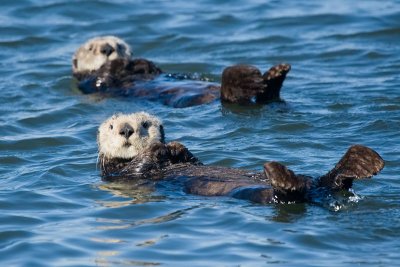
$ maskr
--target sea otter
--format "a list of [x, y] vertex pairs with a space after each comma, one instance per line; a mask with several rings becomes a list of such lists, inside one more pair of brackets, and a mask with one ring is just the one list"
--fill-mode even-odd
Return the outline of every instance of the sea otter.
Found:
[[378, 153], [367, 147], [360, 145], [352, 145], [332, 170], [316, 179], [303, 175], [296, 174], [278, 162], [268, 162], [264, 164], [264, 171], [260, 172], [216, 166], [205, 166], [183, 145], [177, 142], [166, 143], [163, 125], [159, 118], [143, 112], [126, 115], [122, 114], [115, 115], [103, 122], [99, 128], [98, 134], [99, 162], [103, 179], [107, 181], [130, 181], [145, 180], [155, 182], [162, 180], [182, 181], [184, 190], [188, 193], [206, 196], [230, 196], [258, 203], [265, 203], [312, 202], [322, 192], [330, 192], [350, 189], [354, 180], [368, 178], [378, 173], [384, 166], [384, 162]]
[[78, 88], [84, 93], [90, 93], [99, 92], [112, 95], [123, 96], [141, 97], [151, 100], [156, 100], [173, 107], [187, 107], [209, 103], [219, 98], [224, 103], [235, 103], [243, 105], [258, 103], [263, 104], [280, 100], [280, 91], [284, 80], [291, 67], [289, 64], [281, 64], [274, 66], [262, 74], [258, 68], [248, 65], [236, 65], [226, 68], [222, 74], [221, 85], [196, 78], [192, 75], [166, 74], [162, 75], [163, 71], [152, 62], [141, 58], [132, 59], [130, 46], [121, 39], [114, 36], [104, 36], [91, 39], [77, 49], [73, 57], [72, 64], [73, 75], [78, 81]]

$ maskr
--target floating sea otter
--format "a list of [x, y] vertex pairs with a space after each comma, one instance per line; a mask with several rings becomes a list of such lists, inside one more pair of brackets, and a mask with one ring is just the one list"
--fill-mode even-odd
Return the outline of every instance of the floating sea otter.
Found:
[[290, 70], [290, 64], [280, 64], [273, 67], [263, 74], [255, 66], [245, 65], [237, 65], [226, 68], [223, 72], [221, 86], [215, 83], [192, 79], [183, 79], [178, 75], [161, 75], [163, 71], [152, 62], [141, 58], [131, 59], [131, 50], [128, 44], [119, 38], [112, 36], [105, 36], [91, 39], [77, 49], [73, 57], [73, 75], [78, 81], [78, 87], [85, 93], [100, 92], [113, 95], [141, 97], [162, 102], [163, 104], [175, 107], [185, 107], [203, 104], [211, 102], [218, 98], [224, 103], [250, 104], [254, 103], [263, 104], [273, 101], [280, 100], [280, 91], [286, 75]]
[[384, 166], [384, 162], [378, 153], [367, 147], [359, 145], [351, 146], [334, 168], [326, 174], [316, 179], [303, 175], [298, 175], [278, 162], [269, 162], [264, 164], [264, 172], [260, 173], [246, 170], [214, 166], [205, 166], [183, 145], [177, 142], [165, 143], [163, 124], [159, 119], [147, 113], [140, 112], [127, 115], [114, 115], [100, 125], [98, 135], [99, 161], [104, 181], [133, 181], [143, 179], [150, 181], [168, 180], [183, 181], [184, 190], [189, 193], [207, 196], [231, 196], [235, 198], [244, 199], [259, 203], [288, 202], [313, 202], [316, 197], [324, 192], [330, 192], [350, 189], [354, 180], [368, 178], [378, 173]]

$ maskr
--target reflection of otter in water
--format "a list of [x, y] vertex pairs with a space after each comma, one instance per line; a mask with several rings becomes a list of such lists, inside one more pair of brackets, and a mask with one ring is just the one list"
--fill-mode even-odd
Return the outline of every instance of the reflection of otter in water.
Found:
[[329, 192], [351, 189], [353, 180], [368, 178], [378, 173], [384, 166], [384, 161], [376, 152], [369, 148], [359, 145], [355, 145], [350, 148], [332, 170], [317, 179], [313, 179], [308, 176], [296, 174], [278, 162], [269, 162], [264, 164], [264, 169], [262, 173], [245, 170], [213, 166], [205, 166], [184, 146], [177, 142], [164, 143], [164, 127], [159, 119], [143, 112], [126, 115], [115, 115], [100, 125], [98, 134], [99, 158], [103, 179], [107, 181], [128, 181], [144, 179], [155, 181], [170, 179], [177, 181], [183, 181], [185, 191], [189, 193], [207, 196], [219, 196], [226, 195], [259, 203], [284, 202], [311, 202], [323, 192]]
[[78, 87], [85, 93], [100, 92], [113, 95], [140, 97], [160, 101], [164, 104], [175, 107], [186, 107], [209, 103], [219, 98], [225, 103], [250, 104], [254, 103], [263, 104], [273, 101], [280, 100], [280, 91], [286, 75], [290, 70], [290, 64], [280, 64], [273, 67], [263, 74], [255, 67], [248, 65], [237, 65], [226, 68], [223, 72], [221, 85], [182, 75], [161, 75], [163, 71], [152, 62], [145, 59], [131, 59], [131, 48], [122, 40], [113, 36], [106, 36], [90, 39], [77, 50], [73, 57], [73, 75], [79, 82]]

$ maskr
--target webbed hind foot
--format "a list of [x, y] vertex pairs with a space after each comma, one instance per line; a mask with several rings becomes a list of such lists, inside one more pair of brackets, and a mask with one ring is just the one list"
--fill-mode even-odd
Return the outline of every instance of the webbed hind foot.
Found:
[[291, 66], [288, 64], [280, 64], [275, 66], [274, 66], [262, 75], [259, 69], [250, 65], [236, 65], [225, 68], [222, 74], [221, 91], [221, 101], [227, 103], [233, 103], [247, 105], [256, 103], [261, 104], [265, 104], [272, 101], [280, 100], [280, 91], [287, 74], [290, 70]]
[[292, 171], [287, 168], [283, 165], [277, 162], [269, 162], [264, 164], [264, 172], [266, 176], [270, 181], [272, 186], [276, 192], [277, 200], [285, 202], [292, 201], [301, 201], [305, 200], [307, 191], [311, 188], [312, 179], [309, 177], [301, 175], [297, 175]]
[[264, 103], [269, 102], [275, 100], [280, 100], [280, 91], [287, 74], [291, 69], [291, 65], [283, 63], [272, 67], [267, 71], [263, 74], [264, 84], [266, 85], [266, 89], [261, 93], [256, 95], [257, 103]]
[[360, 179], [369, 178], [376, 174], [383, 169], [384, 165], [384, 161], [378, 153], [371, 149], [365, 146], [359, 145], [352, 145], [347, 151], [341, 159], [335, 166], [333, 169], [319, 179], [319, 186], [328, 187], [334, 189], [341, 189], [348, 190], [352, 185], [354, 179]]

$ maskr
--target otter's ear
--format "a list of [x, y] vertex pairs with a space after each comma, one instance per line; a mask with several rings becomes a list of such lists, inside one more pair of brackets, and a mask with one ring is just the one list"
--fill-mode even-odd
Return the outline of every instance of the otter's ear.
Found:
[[159, 126], [160, 136], [160, 141], [161, 143], [165, 143], [165, 134], [163, 125], [161, 125]]
[[78, 61], [75, 57], [73, 60], [73, 65], [76, 70], [78, 66]]
[[123, 114], [119, 113], [115, 113], [117, 114], [113, 114], [111, 118], [113, 120], [114, 120], [121, 116]]

